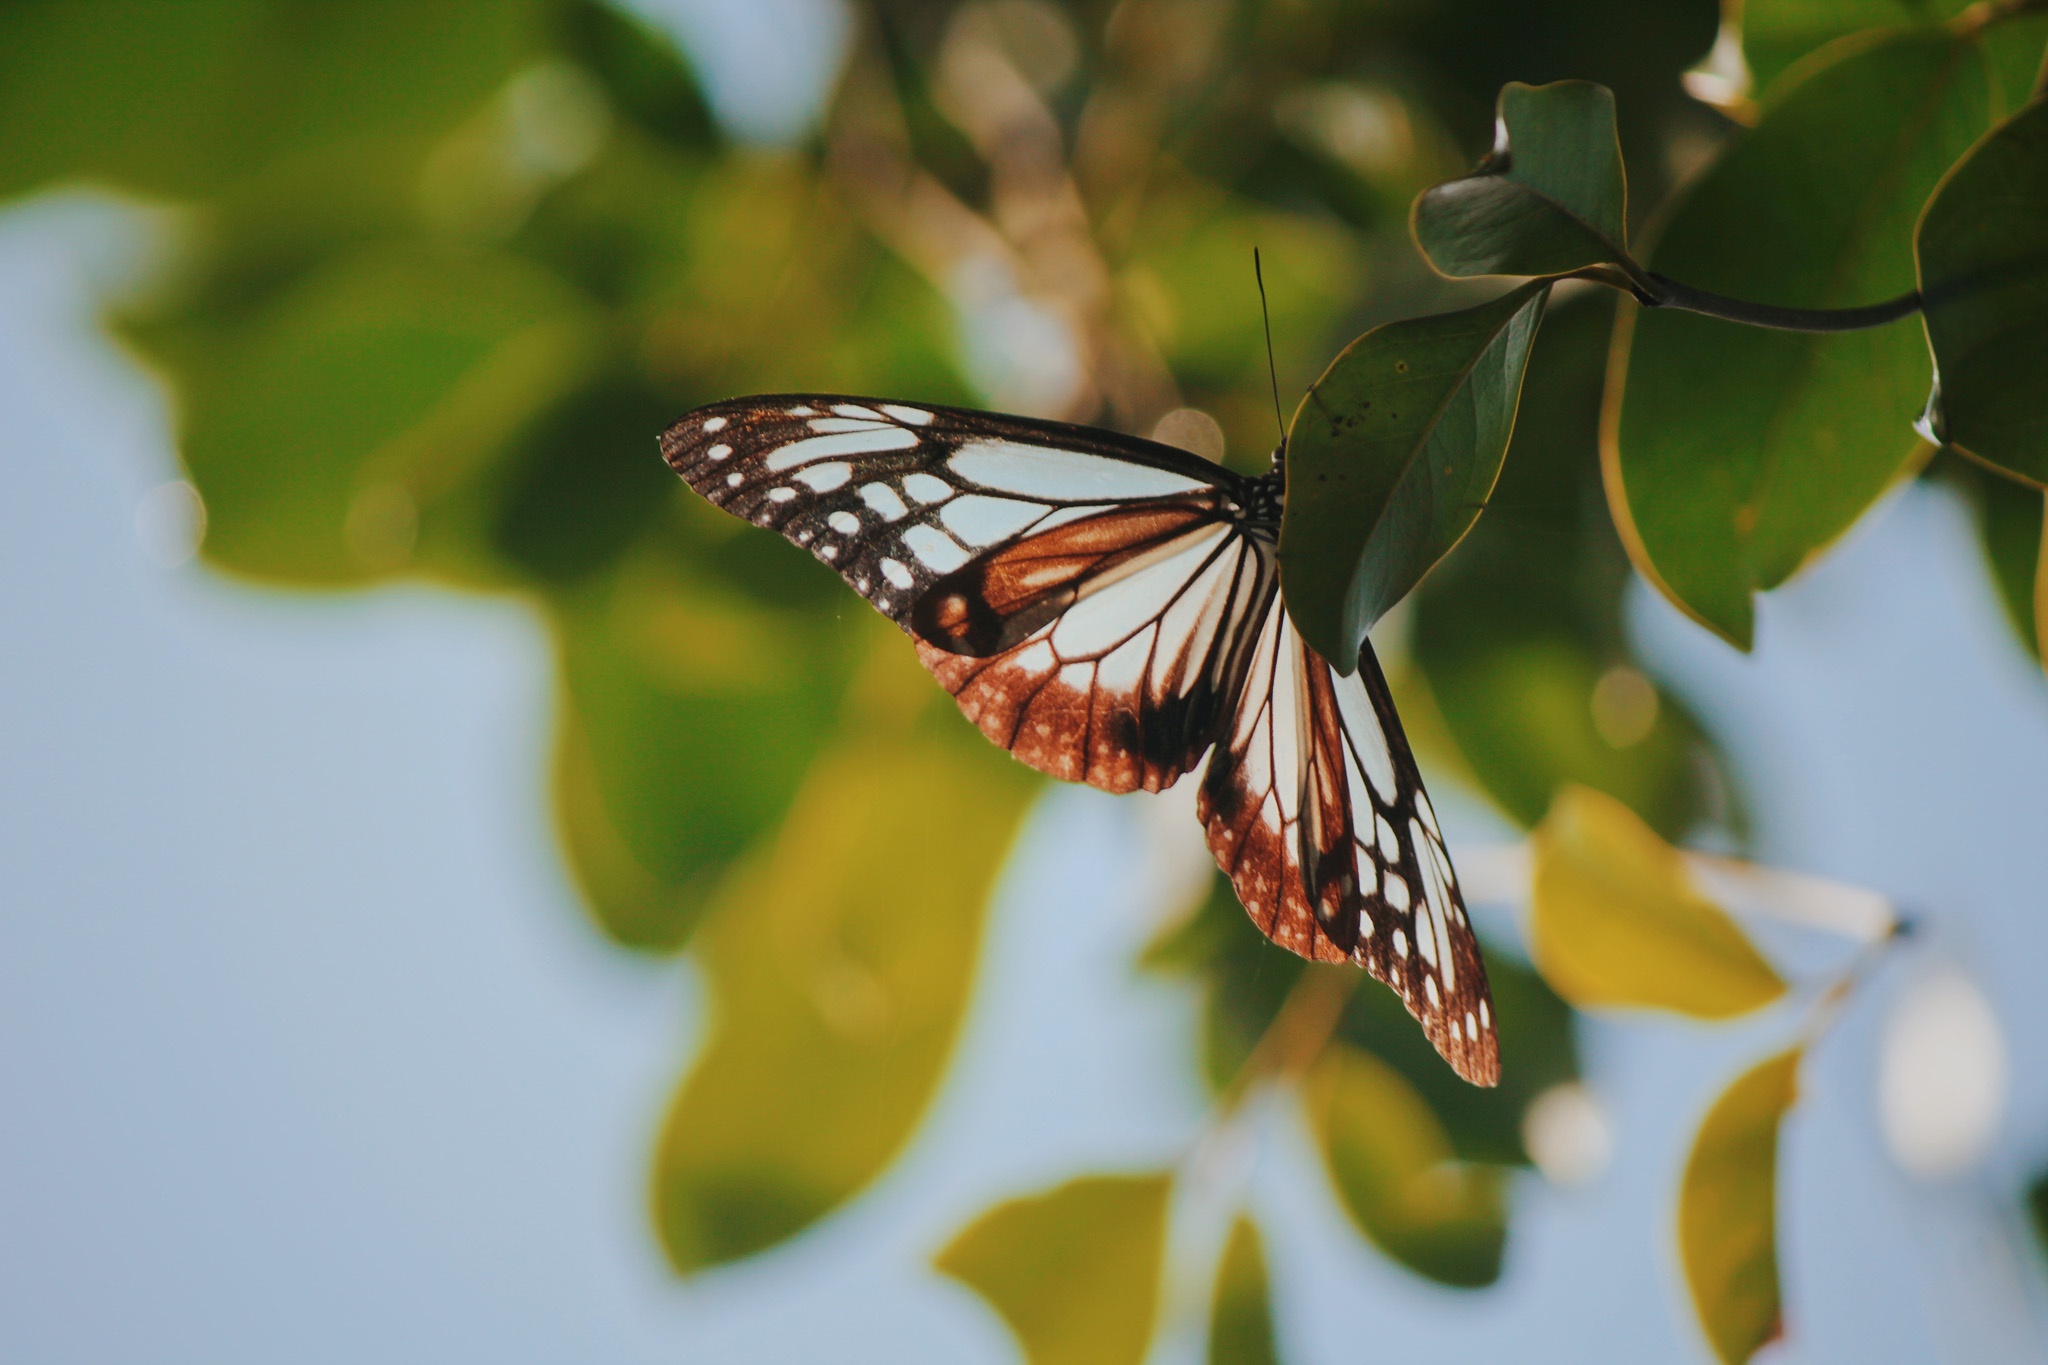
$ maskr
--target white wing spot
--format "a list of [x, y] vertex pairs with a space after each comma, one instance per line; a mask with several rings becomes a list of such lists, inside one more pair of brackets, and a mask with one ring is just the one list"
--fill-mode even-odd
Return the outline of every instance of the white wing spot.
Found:
[[902, 533], [902, 541], [923, 565], [939, 573], [949, 573], [968, 562], [969, 554], [940, 529], [920, 522]]
[[794, 499], [797, 495], [796, 490], [785, 486], [771, 489], [767, 495], [769, 501], [777, 503], [786, 503]]
[[829, 434], [883, 430], [889, 428], [887, 423], [839, 418], [818, 418], [811, 420], [807, 424], [812, 431], [822, 434]]
[[1469, 1010], [1465, 1016], [1465, 1032], [1468, 1040], [1476, 1040], [1478, 1033], [1478, 1027], [1473, 1013]]
[[807, 544], [812, 538], [812, 532], [808, 527], [797, 529], [795, 536], [796, 541], [800, 544]]
[[1390, 822], [1382, 815], [1376, 815], [1376, 835], [1378, 847], [1382, 858], [1391, 863], [1399, 860], [1400, 854], [1396, 833]]
[[1214, 487], [1213, 483], [1118, 458], [1065, 449], [996, 440], [978, 440], [962, 444], [947, 462], [962, 477], [989, 488], [1024, 496], [1050, 497], [1068, 503], [1084, 498], [1137, 499], [1162, 496]]
[[825, 559], [835, 559], [837, 555], [838, 551], [837, 547], [830, 544], [825, 544], [818, 549], [818, 554]]
[[918, 444], [917, 435], [901, 427], [884, 426], [865, 430], [808, 437], [782, 446], [769, 453], [764, 462], [769, 469], [779, 471], [821, 459], [913, 448]]
[[832, 411], [843, 417], [852, 418], [864, 418], [874, 420], [882, 420], [882, 414], [872, 409], [859, 405], [850, 403], [833, 405]]
[[954, 495], [956, 490], [943, 480], [927, 473], [917, 472], [904, 477], [903, 490], [920, 504], [929, 505], [939, 503]]
[[842, 461], [815, 465], [799, 470], [793, 477], [819, 493], [831, 491], [840, 487], [850, 480], [852, 465]]
[[[705, 421], [702, 425], [701, 430], [706, 433], [715, 433], [723, 429], [728, 423], [728, 419], [723, 416], [715, 416]], [[720, 455], [713, 455], [712, 458], [724, 458]]]
[[788, 415], [796, 417], [810, 417], [815, 413], [815, 409], [807, 405], [799, 405], [788, 410]]
[[863, 577], [856, 581], [856, 589], [864, 594], [868, 592], [870, 585], [870, 579]]
[[1043, 517], [1052, 509], [1045, 504], [971, 494], [953, 499], [940, 510], [940, 520], [960, 539], [974, 546], [986, 546], [1021, 531]]
[[915, 584], [915, 579], [907, 567], [894, 558], [883, 557], [879, 563], [884, 577], [899, 590], [908, 590]]
[[1397, 926], [1393, 931], [1392, 938], [1396, 953], [1401, 959], [1407, 959], [1409, 952], [1409, 947], [1406, 932]]
[[[706, 453], [708, 459], [715, 462], [724, 460], [732, 454], [732, 447], [722, 443], [711, 446]], [[718, 419], [721, 423], [725, 419]]]
[[1481, 1028], [1490, 1027], [1490, 1010], [1488, 1002], [1482, 998], [1478, 1007], [1478, 1015]]
[[827, 521], [832, 530], [846, 536], [856, 535], [860, 528], [859, 518], [851, 512], [841, 510], [832, 512], [828, 517]]
[[744, 480], [743, 474], [737, 471], [728, 476], [726, 484], [730, 487], [737, 487], [741, 485]]
[[1040, 675], [1050, 670], [1056, 664], [1056, 658], [1048, 642], [1041, 639], [1016, 653], [1013, 660], [1016, 667], [1027, 674]]
[[906, 515], [908, 509], [894, 488], [886, 483], [872, 482], [863, 485], [859, 491], [864, 502], [888, 521], [893, 522]]
[[1435, 976], [1425, 976], [1425, 992], [1432, 1009], [1440, 1007], [1440, 996]]
[[934, 421], [934, 415], [929, 411], [905, 405], [884, 403], [879, 405], [882, 412], [896, 420], [922, 426]]

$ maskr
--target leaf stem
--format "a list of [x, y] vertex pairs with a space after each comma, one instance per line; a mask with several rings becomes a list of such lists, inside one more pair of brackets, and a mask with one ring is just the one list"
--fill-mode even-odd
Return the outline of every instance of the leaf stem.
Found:
[[1811, 309], [1789, 308], [1735, 299], [1694, 288], [1651, 271], [1646, 276], [1655, 293], [1648, 297], [1637, 295], [1646, 306], [1673, 308], [1766, 328], [1813, 333], [1832, 333], [1865, 329], [1889, 324], [1921, 310], [1922, 298], [1916, 291], [1880, 303], [1845, 309]]

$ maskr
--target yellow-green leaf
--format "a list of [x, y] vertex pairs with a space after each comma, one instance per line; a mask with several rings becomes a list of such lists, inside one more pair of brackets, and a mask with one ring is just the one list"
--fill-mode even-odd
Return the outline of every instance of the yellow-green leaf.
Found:
[[1777, 1153], [1780, 1124], [1795, 1098], [1799, 1051], [1795, 1049], [1762, 1062], [1735, 1081], [1715, 1104], [1702, 1125], [1689, 1156], [1680, 1197], [1679, 1234], [1682, 1259], [1695, 1309], [1719, 1360], [1738, 1365], [1782, 1333], [1775, 1219]]
[[967, 1000], [987, 898], [1033, 784], [951, 736], [930, 739], [888, 734], [850, 743], [818, 760], [775, 838], [734, 872], [699, 937], [715, 1003], [711, 1037], [671, 1108], [656, 1154], [654, 1207], [668, 1256], [686, 1272], [755, 1252], [802, 1229], [866, 1185], [907, 1140], [937, 1084]]
[[1137, 1365], [1145, 1357], [1158, 1304], [1171, 1176], [1161, 1173], [1132, 1176], [1085, 1176], [1040, 1194], [1003, 1202], [981, 1215], [934, 1257], [935, 1268], [967, 1284], [991, 1304], [1015, 1332], [1030, 1365]]
[[1278, 1365], [1266, 1264], [1258, 1228], [1241, 1214], [1234, 1223], [1219, 1265], [1210, 1318], [1208, 1365]]
[[1733, 1017], [1768, 1004], [1783, 995], [1787, 985], [1725, 912], [1693, 886], [1679, 855], [1622, 803], [1591, 789], [1570, 786], [1559, 793], [1548, 816], [1534, 834], [1534, 880], [1530, 912], [1530, 952], [1547, 982], [1576, 1007], [1655, 1007], [1709, 1020]]
[[1389, 1255], [1430, 1278], [1460, 1286], [1482, 1286], [1498, 1278], [1506, 1226], [1502, 1169], [1457, 1160], [1448, 1133], [1420, 1094], [1401, 1075], [1372, 1054], [1336, 1043], [1316, 1063], [1303, 1085], [1303, 1109], [1347, 1213], [1366, 1236]]

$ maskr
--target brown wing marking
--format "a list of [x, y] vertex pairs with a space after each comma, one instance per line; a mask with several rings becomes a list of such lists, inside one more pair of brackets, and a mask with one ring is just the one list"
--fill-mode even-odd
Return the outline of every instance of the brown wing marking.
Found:
[[[1154, 504], [1095, 516], [1029, 538], [939, 581], [912, 613], [919, 657], [987, 737], [1039, 771], [1115, 792], [1162, 789], [1194, 766], [1224, 723], [1249, 651], [1244, 620], [1273, 589], [1273, 568], [1263, 547], [1207, 506]], [[927, 638], [926, 631], [946, 644], [989, 653], [957, 652]]]

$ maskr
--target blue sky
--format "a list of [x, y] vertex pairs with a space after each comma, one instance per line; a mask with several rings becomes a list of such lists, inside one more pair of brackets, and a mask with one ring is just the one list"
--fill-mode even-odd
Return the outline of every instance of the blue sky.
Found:
[[[1127, 970], [1161, 900], [1141, 802], [1063, 789], [1040, 807], [1001, 893], [976, 1009], [937, 1109], [906, 1160], [854, 1206], [788, 1248], [684, 1285], [667, 1276], [643, 1212], [644, 1163], [661, 1106], [690, 1053], [702, 1007], [688, 969], [612, 950], [586, 924], [555, 853], [544, 788], [550, 669], [539, 630], [516, 607], [417, 589], [321, 599], [256, 590], [151, 558], [136, 522], [148, 492], [176, 474], [165, 396], [96, 331], [92, 298], [144, 238], [136, 219], [65, 197], [0, 215], [0, 936], [0, 1358], [10, 1360], [1007, 1361], [1015, 1350], [985, 1309], [922, 1263], [973, 1209], [1078, 1169], [1172, 1161], [1199, 1122], [1184, 997]], [[1640, 593], [1634, 619], [1649, 656], [1726, 738], [1773, 860], [1880, 889], [1918, 908], [1927, 933], [1878, 977], [1816, 1056], [1786, 1147], [1785, 1256], [1799, 1360], [2036, 1360], [2044, 1353], [2043, 1279], [2005, 1197], [2048, 1153], [2048, 837], [2048, 687], [2009, 639], [1953, 503], [1917, 492], [1889, 504], [1814, 571], [1762, 606], [1758, 653], [1744, 660]], [[1614, 1117], [1614, 1163], [1582, 1190], [1524, 1181], [1503, 1284], [1479, 1296], [1433, 1289], [1373, 1255], [1343, 1225], [1286, 1116], [1270, 1114], [1249, 1183], [1270, 1228], [1285, 1342], [1294, 1361], [1705, 1359], [1675, 1276], [1670, 1200], [1692, 1126], [1722, 1080], [1786, 1036], [1792, 1017], [1719, 1032], [1629, 1020], [1588, 1029], [1592, 1081]], [[1897, 1173], [1876, 1134], [1872, 1078], [1886, 1004], [1919, 971], [1955, 963], [1983, 985], [2005, 1032], [2016, 1089], [1992, 1155], [1955, 1184], [1928, 1188]], [[1482, 813], [1447, 799], [1453, 847], [1499, 837]], [[1161, 1343], [1159, 1361], [1192, 1359], [1186, 1334]]]

